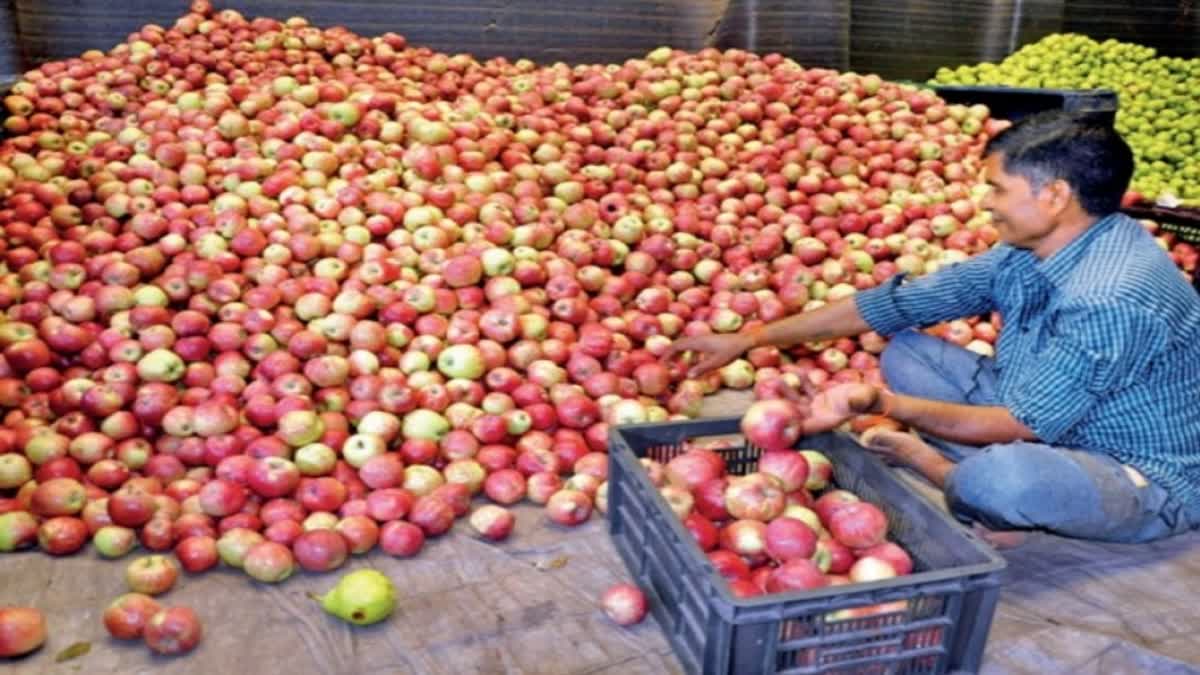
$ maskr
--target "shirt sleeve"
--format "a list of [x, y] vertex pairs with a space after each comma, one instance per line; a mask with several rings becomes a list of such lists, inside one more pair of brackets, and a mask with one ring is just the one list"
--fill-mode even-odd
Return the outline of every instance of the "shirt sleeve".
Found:
[[1050, 319], [1045, 348], [1032, 358], [1042, 367], [1025, 369], [1004, 402], [1015, 418], [1027, 426], [1044, 442], [1055, 443], [1076, 426], [1096, 404], [1113, 392], [1142, 380], [1152, 363], [1166, 348], [1169, 331], [1163, 320], [1143, 308], [1127, 306], [1101, 305], [1063, 309]]
[[943, 321], [981, 314], [992, 310], [995, 305], [992, 293], [992, 282], [1001, 263], [1011, 250], [1002, 245], [982, 254], [940, 270], [934, 274], [914, 280], [908, 280], [905, 275], [897, 275], [878, 287], [859, 292], [854, 297], [859, 313], [875, 332], [888, 337], [908, 328], [932, 325]]

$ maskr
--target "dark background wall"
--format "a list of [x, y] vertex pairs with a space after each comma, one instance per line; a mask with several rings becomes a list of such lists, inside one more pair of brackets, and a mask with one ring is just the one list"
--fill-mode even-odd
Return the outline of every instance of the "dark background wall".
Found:
[[[1021, 45], [1053, 32], [1076, 31], [1101, 39], [1111, 37], [1157, 47], [1161, 53], [1189, 57], [1200, 56], [1200, 11], [1195, 0], [995, 0], [984, 2], [941, 0], [454, 0], [406, 2], [394, 0], [216, 0], [218, 8], [235, 8], [250, 16], [305, 16], [318, 25], [341, 24], [368, 36], [391, 30], [405, 34], [411, 42], [450, 52], [467, 52], [480, 56], [528, 57], [538, 61], [617, 62], [665, 44], [693, 50], [707, 45], [783, 52], [805, 64], [876, 73], [899, 79], [926, 79], [940, 66], [1000, 59]], [[0, 0], [0, 79], [8, 79], [28, 66], [95, 48], [106, 49], [146, 22], [168, 25], [185, 9], [188, 0]]]

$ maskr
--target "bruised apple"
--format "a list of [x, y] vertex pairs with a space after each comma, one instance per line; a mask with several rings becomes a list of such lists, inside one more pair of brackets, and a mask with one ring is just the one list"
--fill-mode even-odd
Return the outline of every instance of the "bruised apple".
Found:
[[786, 496], [775, 478], [762, 473], [752, 473], [731, 479], [725, 491], [725, 508], [732, 517], [738, 519], [750, 519], [766, 522], [771, 520], [782, 513], [786, 504]]
[[786, 492], [791, 493], [805, 487], [809, 473], [809, 467], [808, 462], [802, 454], [791, 450], [771, 450], [763, 453], [759, 460], [758, 471], [776, 478]]

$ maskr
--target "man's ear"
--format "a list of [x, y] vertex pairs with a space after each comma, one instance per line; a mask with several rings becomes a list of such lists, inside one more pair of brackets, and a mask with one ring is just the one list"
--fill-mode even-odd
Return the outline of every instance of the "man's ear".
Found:
[[1068, 182], [1062, 179], [1056, 179], [1045, 186], [1041, 192], [1039, 198], [1047, 209], [1053, 213], [1060, 213], [1068, 207], [1074, 198], [1073, 190]]

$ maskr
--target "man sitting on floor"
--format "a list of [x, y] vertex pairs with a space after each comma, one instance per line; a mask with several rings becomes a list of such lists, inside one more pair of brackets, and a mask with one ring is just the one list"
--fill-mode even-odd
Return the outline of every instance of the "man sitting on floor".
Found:
[[[1200, 527], [1200, 298], [1142, 225], [1117, 211], [1134, 166], [1130, 149], [1113, 129], [1062, 113], [1030, 117], [994, 137], [985, 150], [985, 177], [991, 189], [985, 201], [1002, 241], [994, 249], [915, 281], [896, 277], [877, 288], [746, 333], [687, 337], [672, 344], [671, 354], [690, 352], [701, 357], [690, 374], [700, 375], [759, 345], [786, 346], [876, 331], [892, 338], [880, 361], [890, 392], [859, 383], [836, 386], [814, 397], [805, 427], [808, 434], [835, 428], [856, 414], [883, 414], [915, 429], [921, 436], [880, 429], [864, 434], [863, 445], [919, 472], [945, 492], [950, 510], [959, 518], [995, 531], [1044, 530], [1064, 536], [1122, 542], [1150, 541]], [[1004, 318], [992, 359], [911, 329], [995, 310]], [[1018, 537], [988, 536], [995, 544], [1016, 543]]]

